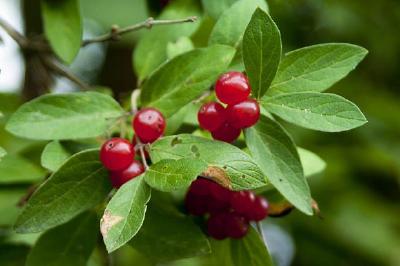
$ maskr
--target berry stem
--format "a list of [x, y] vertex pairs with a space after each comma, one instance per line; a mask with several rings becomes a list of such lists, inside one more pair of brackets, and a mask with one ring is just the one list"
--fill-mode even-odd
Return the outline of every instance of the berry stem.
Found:
[[146, 171], [149, 167], [147, 163], [144, 150], [144, 146], [142, 142], [140, 140], [136, 134], [135, 139], [136, 137], [136, 142], [139, 148], [140, 155], [143, 165], [145, 168]]

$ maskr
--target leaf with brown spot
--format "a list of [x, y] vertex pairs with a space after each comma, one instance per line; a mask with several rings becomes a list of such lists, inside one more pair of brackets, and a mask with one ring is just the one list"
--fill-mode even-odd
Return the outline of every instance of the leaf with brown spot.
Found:
[[202, 176], [207, 177], [211, 179], [222, 186], [229, 189], [232, 189], [232, 187], [230, 179], [226, 172], [222, 169], [218, 167], [214, 166], [209, 166], [202, 174]]
[[116, 216], [111, 214], [108, 210], [106, 210], [100, 222], [100, 228], [101, 234], [105, 237], [107, 237], [108, 233], [113, 226], [120, 222], [125, 218], [121, 216]]

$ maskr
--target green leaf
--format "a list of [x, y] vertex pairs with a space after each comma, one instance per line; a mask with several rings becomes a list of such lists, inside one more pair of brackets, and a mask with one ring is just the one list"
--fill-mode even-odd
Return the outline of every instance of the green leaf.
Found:
[[54, 141], [47, 144], [41, 156], [41, 165], [47, 169], [54, 172], [55, 171], [71, 156], [71, 153], [58, 141]]
[[210, 253], [210, 248], [208, 240], [198, 226], [192, 221], [190, 217], [184, 215], [178, 212], [172, 204], [166, 200], [152, 199], [149, 206], [143, 226], [135, 237], [130, 241], [130, 245], [156, 262], [164, 262], [204, 255]]
[[192, 50], [194, 49], [194, 46], [190, 38], [186, 37], [181, 37], [175, 42], [169, 42], [167, 46], [167, 55], [168, 59], [171, 59], [179, 55]]
[[263, 10], [267, 10], [267, 6], [265, 0], [240, 0], [233, 4], [230, 8], [225, 10], [220, 17], [213, 29], [209, 38], [209, 44], [220, 44], [229, 45], [236, 48], [240, 47], [243, 37], [245, 31], [247, 26], [250, 21], [252, 15], [257, 7], [261, 7]]
[[198, 159], [190, 158], [184, 158], [179, 160], [167, 159], [163, 160], [156, 163], [151, 166], [146, 172], [144, 176], [145, 181], [153, 188], [160, 191], [169, 192], [176, 190], [187, 188], [196, 177], [202, 173], [207, 168], [207, 164], [203, 161]]
[[[178, 38], [186, 36], [187, 37], [191, 35], [195, 32], [200, 24], [201, 22], [197, 21], [193, 23], [182, 23], [174, 25], [162, 26], [157, 26], [145, 33], [138, 43], [133, 54], [133, 62], [138, 78], [142, 81], [161, 65], [161, 64], [167, 60], [167, 44], [170, 42], [175, 42]], [[196, 0], [175, 0], [165, 8], [165, 9], [158, 19], [177, 19], [200, 15], [200, 7]]]
[[0, 162], [2, 158], [7, 154], [6, 150], [4, 150], [1, 146], [0, 149]]
[[270, 16], [265, 12], [258, 8], [253, 15], [244, 35], [242, 48], [243, 52], [243, 59], [247, 75], [248, 75], [252, 90], [252, 94], [255, 98], [260, 99], [265, 94], [276, 74], [280, 60], [282, 51], [282, 47], [280, 33], [278, 28]]
[[216, 19], [226, 10], [233, 4], [239, 0], [217, 0], [219, 1], [211, 0], [202, 0], [202, 4], [205, 11], [205, 12], [213, 18]]
[[267, 110], [274, 114], [291, 123], [310, 129], [328, 132], [337, 132], [349, 130], [361, 126], [367, 122], [366, 118], [355, 104], [338, 95], [325, 93], [303, 92], [299, 93], [294, 93], [279, 95], [271, 98], [267, 97], [263, 99], [262, 104]]
[[80, 11], [79, 0], [41, 0], [41, 8], [43, 20], [45, 34], [54, 51], [61, 59], [67, 63], [71, 63], [79, 52], [81, 46], [82, 32], [82, 21]]
[[108, 204], [100, 223], [101, 232], [103, 236], [104, 242], [109, 253], [119, 248], [129, 241], [133, 237], [136, 235], [143, 223], [145, 216], [147, 205], [151, 196], [151, 188], [147, 185], [143, 179], [143, 175], [135, 178], [122, 186], [113, 197]]
[[234, 49], [228, 46], [217, 45], [206, 48], [196, 49], [176, 57], [164, 65], [155, 72], [143, 86], [141, 97], [141, 103], [146, 106], [151, 106], [160, 110], [167, 118], [179, 111], [181, 107], [187, 104], [197, 98], [213, 84], [220, 74], [226, 70], [234, 54]]
[[27, 259], [26, 266], [41, 266], [46, 265], [69, 266], [73, 265], [78, 266], [85, 266], [92, 252], [96, 245], [98, 234], [97, 224], [98, 222], [96, 214], [91, 212], [86, 212], [67, 223], [52, 229], [44, 233], [39, 239], [31, 250]]
[[273, 266], [273, 261], [265, 245], [259, 235], [254, 228], [250, 227], [249, 231], [245, 237], [239, 240], [210, 240], [212, 250], [212, 254], [205, 259], [204, 265], [211, 266], [227, 265], [236, 266]]
[[285, 93], [310, 91], [317, 92], [321, 92], [327, 89], [343, 78], [359, 64], [369, 51], [359, 46], [342, 43], [327, 43], [306, 47], [287, 53], [281, 62], [276, 76], [267, 95], [273, 95]]
[[208, 164], [208, 168], [203, 174], [212, 177], [220, 183], [235, 190], [252, 189], [266, 185], [268, 182], [260, 169], [250, 156], [238, 148], [225, 142], [215, 141], [187, 134], [171, 136], [162, 138], [151, 145], [150, 154], [153, 162], [156, 163], [161, 160], [168, 159], [195, 158], [203, 160]]
[[106, 197], [111, 189], [111, 185], [108, 178], [108, 171], [103, 167], [99, 157], [99, 150], [87, 150], [74, 155], [65, 163], [43, 183], [30, 199], [17, 221], [15, 227], [16, 231], [22, 233], [29, 233], [40, 232], [64, 223], [70, 220], [77, 215], [95, 206], [103, 201]]
[[318, 155], [308, 150], [298, 147], [297, 150], [299, 154], [300, 160], [303, 167], [304, 173], [306, 177], [312, 176], [320, 173], [324, 171], [326, 167], [326, 165], [325, 161], [321, 159]]
[[30, 139], [49, 140], [87, 138], [99, 136], [105, 132], [113, 119], [121, 115], [123, 111], [117, 102], [109, 96], [100, 93], [92, 92], [79, 92], [81, 93], [59, 94], [50, 94], [42, 96], [22, 105], [11, 117], [6, 125], [6, 129], [10, 132], [18, 136]]
[[13, 155], [9, 154], [4, 157], [0, 162], [0, 184], [30, 183], [36, 182], [44, 178], [46, 172], [41, 168], [24, 158], [17, 155]]
[[294, 142], [284, 129], [276, 122], [265, 116], [262, 115], [256, 126], [245, 130], [245, 135], [246, 143], [254, 158], [263, 172], [269, 179], [273, 186], [290, 202], [301, 211], [309, 215], [313, 214], [311, 206], [311, 199], [310, 190], [304, 176], [302, 166]]

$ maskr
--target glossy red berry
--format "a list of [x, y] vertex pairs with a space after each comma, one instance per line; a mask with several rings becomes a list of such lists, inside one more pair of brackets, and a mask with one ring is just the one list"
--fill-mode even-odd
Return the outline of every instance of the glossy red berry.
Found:
[[217, 81], [215, 85], [215, 91], [218, 98], [221, 102], [228, 104], [235, 104], [247, 99], [251, 91], [247, 77], [243, 73], [239, 72], [229, 72], [222, 75]]
[[223, 213], [217, 213], [210, 215], [210, 216], [207, 222], [207, 231], [209, 235], [215, 239], [220, 240], [224, 239], [228, 236], [227, 234], [226, 225], [228, 221], [229, 218], [228, 213], [221, 212]]
[[250, 127], [257, 123], [259, 119], [260, 115], [260, 109], [259, 105], [257, 101], [253, 99], [249, 99], [233, 105], [229, 105], [226, 110], [227, 114], [228, 123], [232, 126], [240, 129]]
[[212, 131], [217, 129], [223, 125], [223, 124], [226, 120], [225, 109], [220, 103], [214, 102], [210, 102], [202, 105], [198, 113], [198, 119], [200, 126], [201, 127], [206, 130]]
[[138, 176], [144, 172], [145, 170], [142, 164], [138, 161], [134, 160], [128, 168], [124, 170], [120, 171], [115, 171], [111, 172], [110, 177], [112, 184], [115, 188], [119, 188], [124, 184], [130, 180]]
[[192, 183], [190, 187], [189, 188], [188, 193], [190, 193], [199, 196], [208, 196], [210, 193], [210, 183], [212, 182], [204, 178], [199, 178], [192, 182]]
[[247, 234], [249, 228], [249, 224], [245, 217], [239, 215], [234, 213], [229, 213], [227, 218], [226, 219], [226, 234], [227, 236], [235, 239], [239, 239], [243, 237]]
[[268, 206], [269, 206], [267, 201], [265, 198], [258, 196], [257, 196], [254, 201], [252, 206], [251, 211], [249, 214], [249, 219], [255, 221], [260, 221], [267, 217], [268, 215]]
[[206, 196], [202, 196], [194, 194], [189, 191], [186, 196], [185, 199], [185, 206], [188, 213], [197, 216], [203, 215], [207, 213], [208, 213], [208, 199]]
[[216, 130], [211, 132], [213, 139], [223, 141], [230, 143], [234, 141], [240, 136], [241, 130], [237, 128], [231, 126], [230, 124], [226, 123], [225, 124]]
[[252, 214], [255, 200], [256, 200], [256, 197], [254, 193], [250, 191], [237, 191], [239, 192], [234, 192], [234, 193], [231, 198], [231, 207], [233, 211], [248, 218], [249, 218], [250, 214]]
[[161, 137], [164, 132], [166, 125], [165, 120], [162, 114], [157, 110], [153, 108], [144, 108], [137, 113], [134, 118], [133, 123], [133, 127], [136, 133], [140, 140], [144, 143], [151, 143]]
[[100, 154], [100, 158], [104, 166], [108, 169], [112, 171], [120, 171], [128, 168], [134, 159], [134, 149], [130, 142], [124, 139], [120, 138], [112, 138], [103, 144], [101, 148]]

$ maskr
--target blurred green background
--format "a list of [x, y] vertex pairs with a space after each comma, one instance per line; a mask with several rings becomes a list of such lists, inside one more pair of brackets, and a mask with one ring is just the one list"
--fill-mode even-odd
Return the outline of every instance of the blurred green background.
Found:
[[[360, 45], [368, 49], [370, 54], [351, 75], [330, 89], [358, 104], [369, 121], [367, 125], [349, 132], [331, 134], [305, 130], [285, 124], [294, 137], [297, 144], [318, 154], [327, 162], [326, 172], [309, 180], [314, 198], [319, 204], [323, 218], [307, 217], [296, 211], [283, 218], [269, 218], [265, 224], [266, 237], [271, 251], [278, 265], [336, 265], [371, 265], [400, 266], [400, 62], [400, 0], [269, 0], [270, 12], [281, 30], [285, 51], [323, 42], [347, 42]], [[4, 147], [10, 155], [19, 159], [29, 171], [20, 174], [24, 183], [42, 179], [44, 172], [39, 166], [40, 152], [45, 144], [18, 139], [4, 132], [3, 126], [8, 114], [16, 108], [23, 97], [32, 97], [40, 93], [40, 84], [52, 83], [51, 78], [43, 74], [41, 80], [32, 79], [32, 75], [40, 73], [40, 66], [28, 53], [22, 57], [15, 51], [15, 58], [6, 58], [3, 52], [0, 56], [1, 71], [7, 68], [7, 60], [22, 61], [13, 67], [13, 72], [22, 74], [8, 81], [6, 72], [0, 74], [0, 108], [5, 115], [0, 121], [0, 146]], [[124, 37], [121, 42], [104, 45], [94, 45], [82, 51], [72, 67], [76, 74], [89, 82], [110, 87], [118, 99], [123, 100], [137, 86], [131, 61], [132, 48], [143, 31]], [[85, 36], [96, 35], [107, 30], [113, 24], [124, 26], [139, 22], [150, 16], [156, 16], [161, 10], [160, 1], [130, 0], [81, 0], [82, 8], [85, 19]], [[10, 227], [18, 213], [17, 203], [30, 185], [10, 185], [3, 181], [8, 177], [0, 166], [0, 260], [0, 265], [21, 265], [28, 249], [25, 245], [33, 243], [37, 236], [17, 236], [12, 233]], [[0, 0], [0, 17], [8, 16], [15, 19], [11, 24], [20, 22], [28, 36], [42, 31], [37, 0], [16, 1], [12, 0]], [[150, 262], [129, 247], [123, 249], [114, 256], [115, 265], [146, 265]], [[195, 43], [201, 46], [202, 40], [215, 21], [206, 15], [203, 19], [202, 33], [193, 37]], [[63, 79], [57, 79], [53, 85], [55, 92], [75, 90], [74, 85]], [[101, 251], [96, 251], [88, 265], [102, 265]], [[173, 265], [200, 265], [198, 260], [184, 260]], [[0, 50], [14, 45], [1, 31], [4, 43]], [[25, 159], [35, 158], [35, 164]], [[21, 171], [21, 167], [15, 167], [14, 171]], [[1, 164], [7, 163], [7, 156]]]

